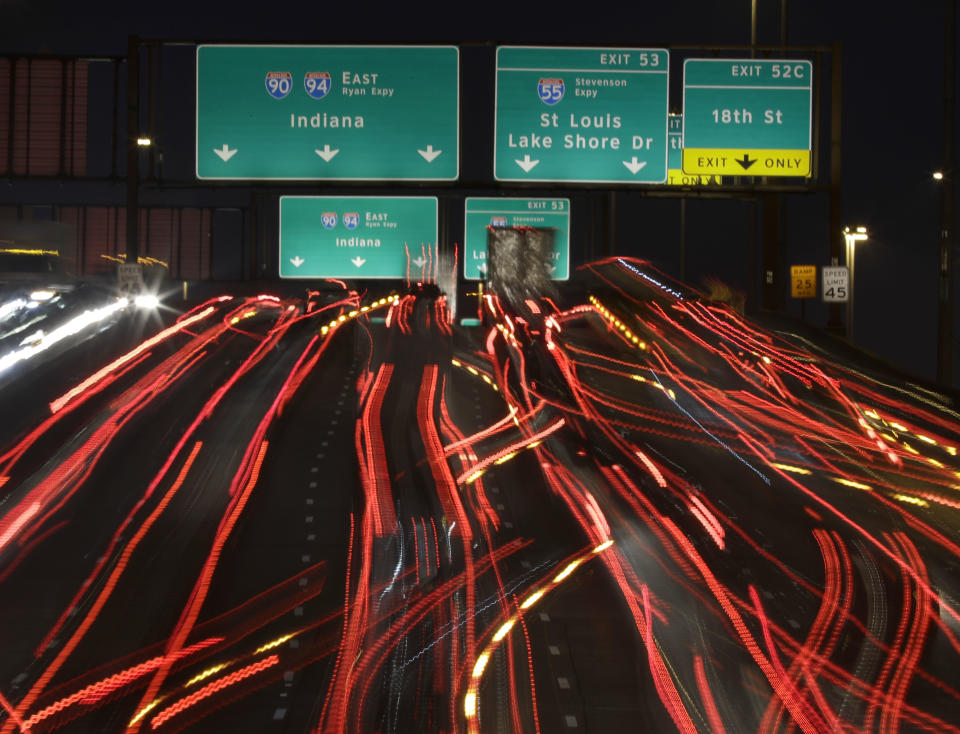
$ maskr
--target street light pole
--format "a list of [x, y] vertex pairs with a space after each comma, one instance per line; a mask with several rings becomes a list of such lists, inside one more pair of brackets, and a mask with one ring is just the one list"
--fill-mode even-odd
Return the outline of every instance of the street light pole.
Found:
[[848, 269], [849, 280], [848, 287], [848, 296], [846, 312], [846, 329], [847, 339], [852, 342], [854, 335], [854, 298], [855, 276], [855, 255], [856, 243], [868, 239], [867, 229], [860, 225], [855, 231], [851, 231], [849, 227], [845, 227], [843, 231], [846, 247], [846, 265]]
[[935, 175], [941, 186], [941, 220], [939, 236], [939, 270], [937, 364], [937, 381], [944, 385], [953, 385], [953, 313], [954, 309], [953, 282], [953, 255], [955, 218], [954, 205], [956, 161], [956, 63], [957, 27], [956, 0], [944, 0], [944, 100], [943, 161], [939, 177]]

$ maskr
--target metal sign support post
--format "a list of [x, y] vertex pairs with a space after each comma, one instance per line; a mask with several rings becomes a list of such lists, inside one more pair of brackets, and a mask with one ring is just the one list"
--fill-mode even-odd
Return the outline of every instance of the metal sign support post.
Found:
[[139, 39], [131, 34], [128, 40], [127, 73], [127, 171], [126, 222], [126, 262], [137, 263], [139, 258], [139, 158], [140, 153], [137, 139], [139, 134]]
[[944, 47], [944, 144], [941, 185], [941, 223], [939, 235], [939, 271], [937, 369], [937, 381], [945, 385], [953, 385], [953, 270], [952, 257], [954, 222], [954, 200], [956, 180], [956, 49], [957, 29], [956, 0], [945, 0]]

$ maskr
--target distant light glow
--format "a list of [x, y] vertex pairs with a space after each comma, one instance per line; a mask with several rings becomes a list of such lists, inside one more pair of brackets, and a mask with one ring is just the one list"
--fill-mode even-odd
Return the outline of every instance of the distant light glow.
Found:
[[139, 308], [150, 309], [154, 309], [158, 307], [160, 303], [159, 298], [153, 294], [142, 294], [135, 297], [134, 301], [134, 305]]
[[476, 714], [476, 692], [471, 691], [466, 694], [464, 701], [464, 710], [466, 718], [473, 718]]
[[148, 137], [137, 137], [137, 145], [143, 147], [148, 147], [152, 145], [152, 140]]
[[4, 319], [11, 314], [26, 306], [27, 300], [19, 298], [0, 305], [0, 320]]
[[942, 171], [935, 171], [932, 175], [933, 179], [937, 180], [938, 181], [943, 180], [944, 176], [944, 175]]
[[612, 539], [609, 539], [594, 548], [593, 553], [598, 554], [602, 552], [612, 546], [614, 542]]
[[44, 289], [32, 291], [30, 297], [31, 300], [39, 302], [43, 302], [51, 299], [56, 296], [56, 291]]
[[30, 358], [54, 345], [64, 339], [74, 335], [93, 324], [105, 320], [126, 307], [128, 303], [126, 299], [121, 299], [111, 304], [97, 309], [86, 311], [50, 332], [42, 335], [36, 342], [6, 354], [0, 357], [0, 374], [16, 364]]

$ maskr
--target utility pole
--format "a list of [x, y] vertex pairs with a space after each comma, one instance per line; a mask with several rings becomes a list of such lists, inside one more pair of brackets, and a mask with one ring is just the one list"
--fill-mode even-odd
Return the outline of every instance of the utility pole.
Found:
[[139, 39], [131, 34], [128, 39], [127, 74], [127, 183], [126, 210], [126, 262], [137, 264], [139, 256], [139, 147], [137, 142], [139, 135]]
[[[830, 133], [830, 221], [829, 228], [830, 260], [832, 265], [838, 265], [845, 254], [845, 241], [841, 226], [842, 208], [842, 51], [840, 42], [834, 42], [831, 54], [831, 110]], [[843, 308], [841, 303], [830, 303], [827, 330], [836, 333], [843, 333], [844, 326], [842, 319]]]
[[953, 277], [952, 253], [955, 221], [954, 204], [956, 173], [956, 52], [957, 30], [956, 0], [944, 0], [944, 63], [943, 154], [941, 188], [941, 220], [939, 236], [939, 269], [937, 379], [943, 385], [953, 385]]

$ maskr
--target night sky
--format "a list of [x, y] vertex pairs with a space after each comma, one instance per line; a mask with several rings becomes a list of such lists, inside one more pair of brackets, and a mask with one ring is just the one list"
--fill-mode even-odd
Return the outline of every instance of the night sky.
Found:
[[[843, 222], [869, 227], [871, 238], [857, 253], [857, 344], [921, 377], [933, 378], [936, 362], [937, 256], [941, 190], [930, 174], [942, 166], [944, 4], [938, 0], [907, 3], [789, 0], [787, 14], [790, 45], [844, 44]], [[0, 53], [126, 54], [128, 34], [175, 40], [344, 43], [373, 42], [517, 43], [536, 42], [626, 46], [697, 44], [745, 44], [749, 42], [750, 0], [613, 3], [602, 0], [579, 4], [461, 3], [286, 3], [160, 2], [53, 2], [49, 0], [0, 0]], [[692, 202], [688, 207], [688, 281], [712, 274], [745, 288], [745, 223], [747, 206], [740, 202]], [[672, 274], [678, 275], [679, 207], [677, 200], [631, 200], [628, 194], [615, 238], [618, 253], [648, 258]], [[797, 196], [787, 197], [788, 263], [829, 264], [826, 197]], [[758, 0], [758, 44], [779, 43], [781, 0]], [[827, 310], [819, 303], [810, 303], [806, 314], [813, 323], [825, 324]], [[671, 64], [672, 87], [680, 80], [680, 64]], [[799, 303], [791, 302], [788, 309], [799, 316]], [[469, 142], [460, 143], [466, 159]]]

